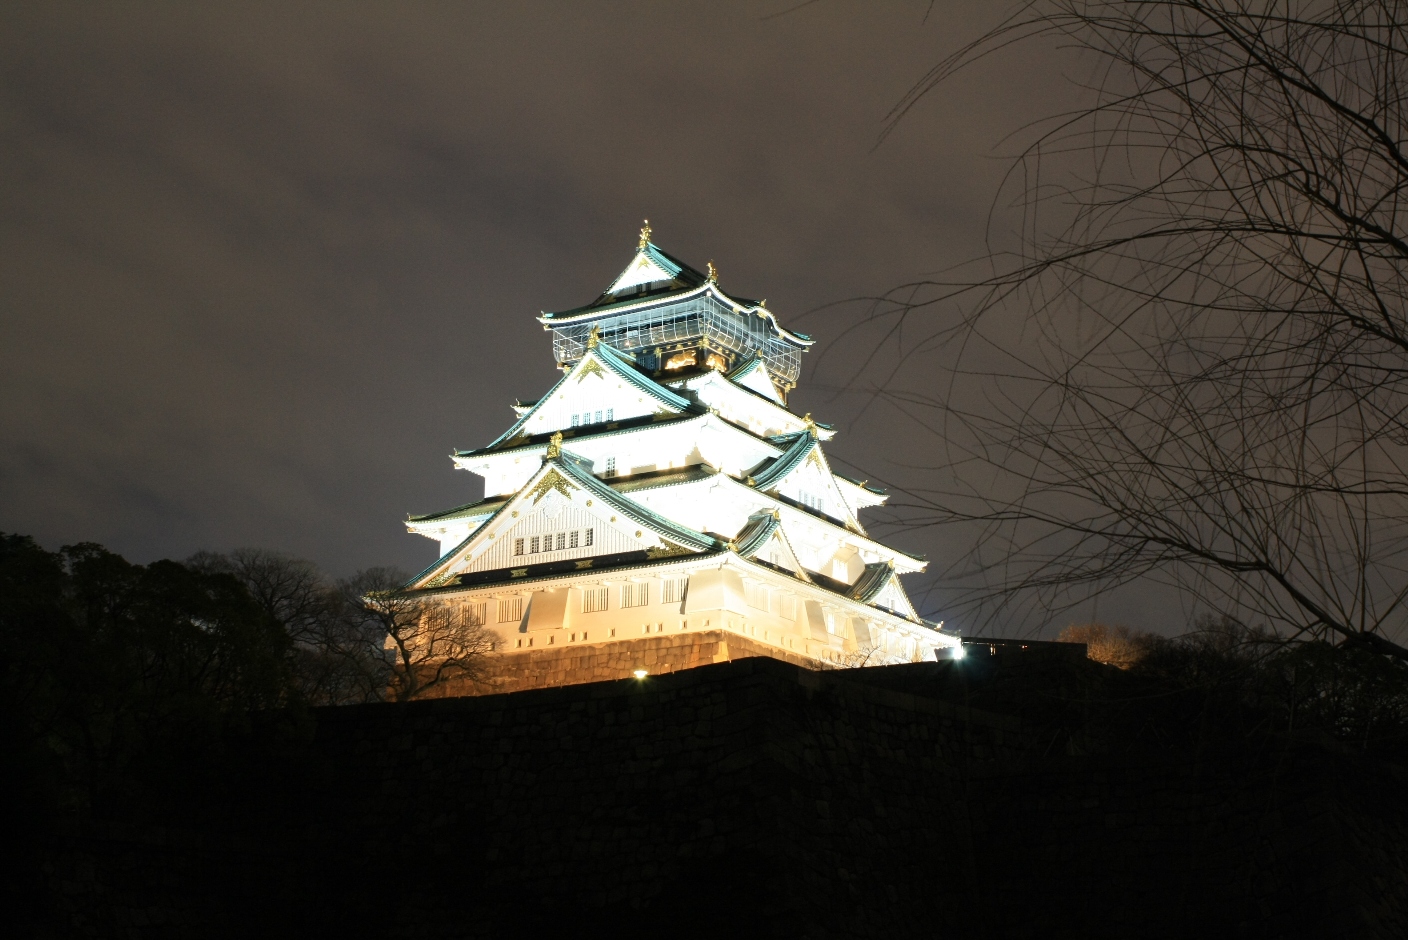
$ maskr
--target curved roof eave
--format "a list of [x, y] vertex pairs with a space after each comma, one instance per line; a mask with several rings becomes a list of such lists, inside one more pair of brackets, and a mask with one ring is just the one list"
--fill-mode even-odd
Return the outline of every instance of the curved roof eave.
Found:
[[808, 348], [817, 342], [806, 334], [795, 333], [782, 326], [773, 312], [757, 303], [734, 298], [726, 294], [714, 283], [707, 283], [675, 293], [624, 301], [598, 306], [586, 306], [559, 312], [542, 311], [537, 320], [545, 326], [570, 323], [593, 319], [600, 319], [607, 315], [613, 316], [688, 299], [697, 295], [712, 294], [719, 301], [728, 305], [738, 312], [758, 315], [768, 320], [777, 335], [801, 348]]

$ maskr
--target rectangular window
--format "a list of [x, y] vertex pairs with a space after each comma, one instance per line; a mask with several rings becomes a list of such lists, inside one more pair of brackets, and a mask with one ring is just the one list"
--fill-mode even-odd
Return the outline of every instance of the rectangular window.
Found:
[[593, 529], [588, 527], [585, 531], [584, 546], [593, 546]]
[[661, 599], [662, 603], [680, 603], [684, 598], [688, 578], [671, 578], [662, 580]]
[[525, 554], [525, 538], [516, 538], [514, 542], [514, 555], [521, 555]]
[[470, 626], [483, 626], [486, 621], [486, 610], [487, 604], [483, 602], [466, 602], [462, 608], [462, 615], [466, 624]]
[[534, 554], [538, 553], [540, 549], [540, 541], [539, 537], [535, 536], [531, 538], [531, 546], [530, 551]]
[[621, 608], [646, 606], [648, 602], [648, 583], [629, 583], [622, 586], [621, 591]]
[[556, 550], [564, 550], [566, 547], [566, 533], [557, 533], [555, 537], [556, 539]]
[[575, 530], [569, 534], [569, 548], [575, 549], [575, 548], [579, 547], [579, 532]]
[[580, 415], [574, 413], [571, 417], [570, 423], [571, 427], [576, 427], [580, 426]]
[[607, 611], [608, 599], [608, 590], [605, 586], [600, 588], [584, 588], [582, 594], [582, 609], [584, 613]]
[[522, 596], [509, 599], [502, 599], [498, 601], [498, 623], [504, 623], [521, 621], [523, 601]]
[[602, 412], [599, 410], [595, 411], [594, 422], [599, 424], [602, 420]]
[[605, 477], [615, 477], [617, 473], [616, 466], [616, 458], [614, 457], [608, 457], [606, 462]]
[[614, 409], [607, 409], [606, 414], [606, 419], [608, 422], [614, 420]]
[[765, 586], [755, 582], [745, 582], [745, 599], [749, 606], [766, 611], [768, 607], [769, 589]]

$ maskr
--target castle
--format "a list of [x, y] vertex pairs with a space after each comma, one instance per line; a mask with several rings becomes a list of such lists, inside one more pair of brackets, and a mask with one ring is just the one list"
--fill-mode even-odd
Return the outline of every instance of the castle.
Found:
[[[713, 263], [700, 273], [654, 246], [647, 222], [632, 261], [599, 298], [584, 307], [540, 316], [563, 376], [541, 399], [514, 404], [518, 419], [487, 447], [453, 453], [454, 466], [484, 477], [484, 500], [407, 520], [409, 531], [438, 540], [441, 556], [407, 585], [413, 591], [459, 607], [465, 617], [496, 630], [504, 663], [543, 663], [546, 656], [599, 664], [590, 678], [614, 678], [728, 658], [740, 651], [807, 664], [886, 664], [944, 657], [959, 642], [917, 616], [899, 576], [925, 569], [924, 560], [869, 537], [859, 511], [885, 502], [884, 492], [833, 471], [823, 448], [836, 430], [786, 407], [813, 338], [784, 328], [765, 302], [730, 296], [721, 289]], [[659, 654], [664, 649], [694, 651], [694, 658]]]

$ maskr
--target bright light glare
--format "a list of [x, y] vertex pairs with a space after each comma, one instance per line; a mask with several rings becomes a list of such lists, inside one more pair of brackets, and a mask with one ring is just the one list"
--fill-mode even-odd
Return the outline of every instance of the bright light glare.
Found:
[[963, 660], [966, 656], [966, 652], [963, 646], [960, 644], [952, 649], [951, 658], [955, 660]]
[[648, 672], [645, 668], [638, 668], [633, 671], [633, 675], [637, 680], [647, 678]]

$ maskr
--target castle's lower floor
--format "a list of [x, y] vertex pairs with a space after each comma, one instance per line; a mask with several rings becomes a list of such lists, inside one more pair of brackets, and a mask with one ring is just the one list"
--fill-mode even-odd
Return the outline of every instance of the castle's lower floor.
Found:
[[646, 676], [657, 676], [705, 665], [764, 656], [812, 669], [825, 668], [826, 664], [726, 630], [703, 630], [694, 632], [654, 635], [606, 643], [541, 647], [493, 654], [482, 680], [457, 679], [426, 691], [425, 698], [491, 694], [632, 678], [643, 669]]

